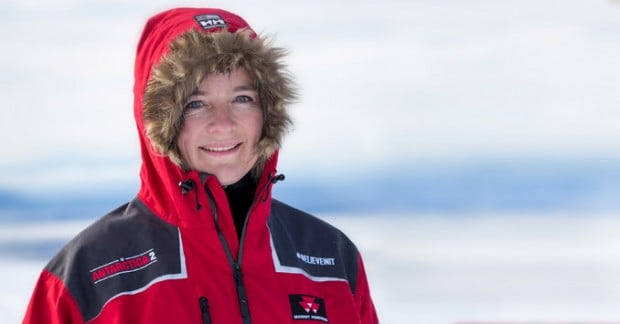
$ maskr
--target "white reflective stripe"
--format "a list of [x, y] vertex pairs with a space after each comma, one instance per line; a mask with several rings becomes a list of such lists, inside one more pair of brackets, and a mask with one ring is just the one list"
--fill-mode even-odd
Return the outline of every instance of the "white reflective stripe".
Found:
[[176, 279], [183, 279], [187, 278], [186, 262], [184, 253], [184, 249], [181, 235], [180, 228], [178, 228], [179, 241], [180, 251], [179, 250], [180, 255], [181, 271], [179, 275], [181, 275], [184, 277], [180, 278], [173, 278]]
[[281, 264], [275, 248], [275, 243], [274, 245], [273, 237], [271, 234], [271, 229], [269, 229], [270, 242], [272, 251], [272, 258], [274, 263], [275, 271], [281, 273], [299, 274], [303, 275], [309, 279], [316, 282], [341, 281], [347, 282], [349, 281], [343, 278], [322, 276], [314, 276], [308, 273], [304, 270], [302, 268], [287, 266]]

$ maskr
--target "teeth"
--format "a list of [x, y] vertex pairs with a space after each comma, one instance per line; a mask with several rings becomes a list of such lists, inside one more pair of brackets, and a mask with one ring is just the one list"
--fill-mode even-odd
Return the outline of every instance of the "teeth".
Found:
[[237, 145], [237, 144], [226, 147], [208, 147], [204, 148], [208, 151], [217, 152], [222, 152], [231, 150], [238, 146]]

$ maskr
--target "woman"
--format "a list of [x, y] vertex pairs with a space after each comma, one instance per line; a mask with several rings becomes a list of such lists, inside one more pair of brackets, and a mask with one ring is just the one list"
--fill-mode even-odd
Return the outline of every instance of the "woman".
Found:
[[276, 174], [278, 150], [284, 134], [291, 123], [286, 108], [294, 98], [293, 85], [281, 62], [285, 51], [271, 46], [253, 31], [243, 19], [232, 13], [216, 9], [175, 8], [156, 15], [147, 22], [138, 46], [135, 69], [134, 106], [142, 153], [141, 186], [137, 197], [91, 225], [65, 246], [43, 270], [29, 304], [24, 323], [369, 323], [378, 323], [360, 255], [354, 244], [336, 228], [272, 198], [271, 187], [284, 176]]

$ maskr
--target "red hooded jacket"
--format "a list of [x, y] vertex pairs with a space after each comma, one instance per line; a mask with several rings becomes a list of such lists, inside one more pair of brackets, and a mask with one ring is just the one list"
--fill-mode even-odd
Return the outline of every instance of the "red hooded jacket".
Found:
[[229, 12], [213, 9], [177, 8], [158, 14], [148, 21], [138, 46], [135, 73], [134, 110], [139, 132], [142, 153], [141, 186], [136, 198], [101, 218], [71, 240], [44, 268], [36, 285], [23, 323], [280, 323], [378, 323], [377, 316], [371, 298], [361, 256], [353, 243], [339, 230], [316, 218], [271, 198], [271, 186], [282, 178], [276, 174], [277, 149], [267, 158], [242, 233], [238, 236], [225, 192], [215, 176], [184, 170], [169, 158], [154, 149], [143, 122], [143, 98], [152, 70], [168, 52], [170, 41], [189, 30], [217, 31], [224, 25], [230, 33], [249, 27], [243, 19]]

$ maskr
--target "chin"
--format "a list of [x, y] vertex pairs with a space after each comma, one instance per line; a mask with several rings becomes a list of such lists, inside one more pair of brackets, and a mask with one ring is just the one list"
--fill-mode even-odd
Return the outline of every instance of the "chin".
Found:
[[247, 172], [243, 173], [244, 172], [235, 172], [234, 174], [228, 173], [223, 174], [221, 173], [216, 173], [215, 175], [220, 183], [221, 184], [225, 186], [233, 184], [239, 181]]

